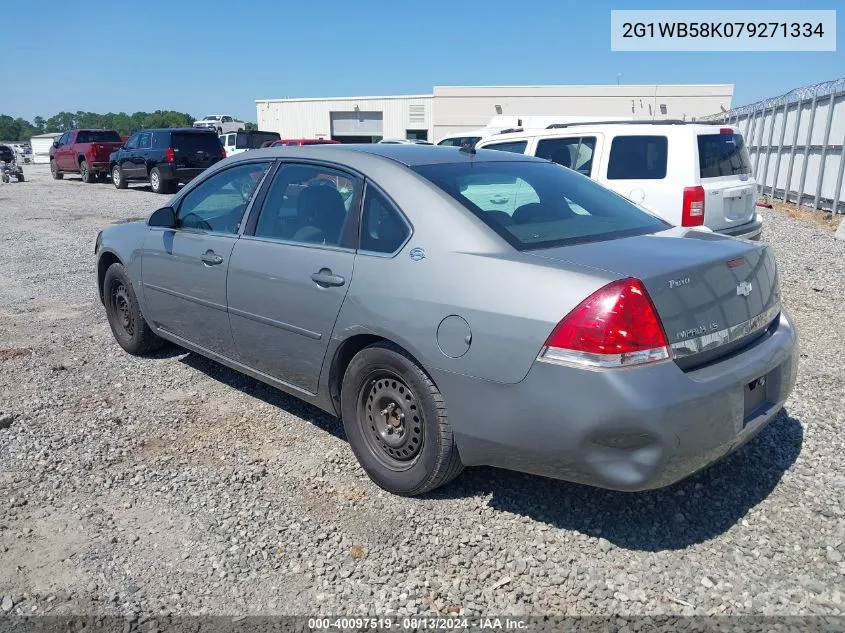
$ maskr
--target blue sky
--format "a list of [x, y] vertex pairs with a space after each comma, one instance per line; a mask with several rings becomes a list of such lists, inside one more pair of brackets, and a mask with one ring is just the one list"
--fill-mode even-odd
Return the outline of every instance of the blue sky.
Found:
[[[142, 3], [95, 3], [82, 12], [70, 4], [33, 1], [3, 3], [5, 77], [0, 95], [0, 113], [27, 118], [80, 110], [100, 112], [172, 109], [199, 116], [222, 111], [255, 121], [255, 98], [429, 93], [434, 85], [566, 84], [614, 84], [621, 72], [621, 83], [735, 83], [734, 105], [742, 105], [807, 84], [845, 76], [845, 46], [838, 32], [837, 52], [795, 53], [639, 53], [610, 51], [610, 9], [796, 9], [795, 0], [671, 2], [510, 0], [430, 0], [414, 2], [371, 0], [276, 1], [148, 0]], [[838, 27], [845, 12], [841, 0], [809, 0], [802, 9], [839, 9]]]

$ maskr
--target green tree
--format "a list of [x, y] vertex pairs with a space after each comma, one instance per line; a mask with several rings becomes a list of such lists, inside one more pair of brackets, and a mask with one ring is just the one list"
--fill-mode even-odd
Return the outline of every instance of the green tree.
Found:
[[258, 130], [258, 127], [256, 123], [249, 122], [245, 122], [245, 129], [248, 131], [253, 131]]

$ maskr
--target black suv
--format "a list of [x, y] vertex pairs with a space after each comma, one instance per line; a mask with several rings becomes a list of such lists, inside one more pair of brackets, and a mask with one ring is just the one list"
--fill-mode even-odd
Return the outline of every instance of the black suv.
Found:
[[154, 193], [171, 193], [178, 183], [187, 183], [205, 169], [226, 157], [225, 152], [215, 131], [195, 128], [144, 129], [134, 133], [120, 149], [110, 155], [109, 161], [113, 184], [119, 189], [125, 189], [129, 181], [149, 181]]

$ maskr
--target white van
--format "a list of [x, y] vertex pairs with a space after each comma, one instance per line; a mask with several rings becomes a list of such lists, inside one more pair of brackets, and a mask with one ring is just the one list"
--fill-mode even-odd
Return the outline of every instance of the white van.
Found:
[[762, 229], [762, 219], [756, 212], [756, 187], [743, 137], [735, 127], [676, 121], [622, 121], [618, 122], [589, 122], [554, 125], [549, 129], [494, 134], [478, 142], [476, 148], [515, 152], [548, 159], [579, 172], [649, 210], [674, 225], [687, 226], [704, 226], [716, 232], [747, 239], [759, 239]]

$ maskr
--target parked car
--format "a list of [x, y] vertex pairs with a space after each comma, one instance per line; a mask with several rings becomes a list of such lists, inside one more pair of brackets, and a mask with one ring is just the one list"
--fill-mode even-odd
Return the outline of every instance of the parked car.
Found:
[[105, 179], [109, 172], [109, 155], [121, 146], [121, 137], [115, 130], [75, 129], [66, 132], [54, 141], [49, 152], [51, 174], [54, 179], [62, 179], [65, 173], [79, 173], [84, 183], [91, 183], [98, 179]]
[[749, 239], [759, 239], [762, 231], [762, 218], [756, 211], [756, 185], [742, 134], [735, 127], [674, 121], [580, 123], [553, 125], [551, 129], [524, 131], [492, 135], [478, 142], [476, 149], [496, 149], [541, 157], [578, 171], [650, 210], [672, 224], [686, 227], [703, 226], [723, 234]]
[[479, 141], [501, 133], [537, 129], [545, 129], [553, 125], [574, 123], [588, 121], [594, 122], [603, 121], [622, 121], [633, 120], [633, 118], [600, 116], [574, 115], [496, 115], [488, 122], [487, 126], [473, 130], [459, 132], [445, 136], [438, 141], [437, 145], [446, 146], [474, 148]]
[[[210, 168], [145, 221], [111, 226], [96, 236], [97, 288], [117, 342], [130, 354], [147, 354], [167, 340], [254, 377], [341, 417], [349, 443], [363, 468], [378, 485], [396, 494], [418, 495], [450, 481], [466, 465], [494, 465], [620, 490], [640, 490], [668, 485], [704, 467], [751, 439], [777, 414], [794, 385], [798, 357], [796, 333], [782, 306], [774, 254], [767, 245], [671, 225], [581, 175], [543, 160], [502, 152], [471, 152], [424, 146], [371, 144], [268, 149], [245, 153]], [[513, 214], [502, 211], [501, 197], [511, 199], [515, 181], [529, 194]]]
[[383, 139], [377, 142], [380, 144], [411, 144], [430, 145], [434, 144], [426, 140], [418, 139], [403, 139]]
[[194, 122], [193, 127], [198, 128], [207, 128], [216, 131], [218, 135], [243, 130], [246, 128], [245, 122], [235, 119], [229, 115], [212, 114], [206, 116], [202, 119]]
[[191, 128], [145, 129], [134, 133], [123, 146], [109, 157], [109, 166], [114, 186], [119, 189], [125, 189], [130, 181], [149, 181], [152, 191], [156, 193], [171, 193], [177, 184], [189, 182], [205, 169], [226, 157], [225, 152], [216, 134], [211, 130]]
[[231, 156], [252, 149], [257, 149], [270, 144], [275, 141], [280, 139], [280, 134], [276, 132], [256, 131], [248, 131], [247, 130], [221, 135], [220, 138], [221, 143], [226, 150], [227, 156]]
[[9, 183], [13, 177], [19, 182], [25, 181], [22, 165], [19, 164], [17, 154], [11, 145], [0, 144], [0, 180], [4, 183]]
[[340, 144], [340, 142], [332, 139], [281, 139], [272, 143], [271, 147], [282, 146], [303, 146], [308, 145], [331, 144]]

